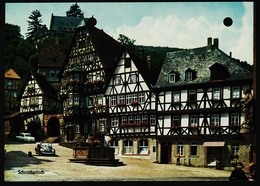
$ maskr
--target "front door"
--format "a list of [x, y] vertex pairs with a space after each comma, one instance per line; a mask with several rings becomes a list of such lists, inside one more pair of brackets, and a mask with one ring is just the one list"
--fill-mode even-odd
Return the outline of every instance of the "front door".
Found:
[[73, 141], [74, 139], [74, 133], [73, 126], [67, 126], [67, 141]]
[[166, 164], [171, 163], [171, 149], [172, 151], [171, 146], [171, 142], [162, 142], [161, 145], [161, 164]]
[[207, 147], [207, 164], [209, 164], [215, 161], [216, 160], [221, 161], [219, 162], [224, 162], [222, 161], [223, 159], [223, 147]]

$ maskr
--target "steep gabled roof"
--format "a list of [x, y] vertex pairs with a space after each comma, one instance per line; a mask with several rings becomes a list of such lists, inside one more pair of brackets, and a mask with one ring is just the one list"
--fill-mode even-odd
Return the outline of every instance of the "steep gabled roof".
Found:
[[23, 92], [24, 94], [25, 88], [27, 85], [32, 75], [34, 77], [38, 85], [42, 90], [45, 95], [51, 97], [55, 99], [58, 99], [57, 92], [50, 84], [46, 79], [46, 77], [44, 75], [30, 71], [30, 72], [27, 77], [23, 86], [22, 90], [19, 95], [17, 99], [21, 99]]
[[12, 69], [10, 69], [6, 71], [5, 74], [5, 78], [16, 79], [21, 79], [20, 76], [16, 75], [18, 74]]
[[37, 73], [32, 72], [32, 73], [38, 84], [40, 88], [41, 88], [45, 95], [58, 99], [57, 97], [57, 93], [54, 89], [46, 79], [46, 77], [44, 75]]
[[[86, 29], [88, 32], [93, 45], [100, 58], [101, 62], [106, 70], [106, 80], [107, 78], [108, 80], [111, 75], [116, 64], [117, 59], [119, 58], [122, 51], [122, 45], [110, 36], [104, 32], [104, 31], [97, 28], [95, 26], [94, 22], [92, 18], [85, 18], [84, 21], [81, 21], [78, 26], [71, 43], [69, 50], [70, 51], [73, 46], [76, 36], [77, 31], [79, 30]], [[68, 57], [70, 53], [68, 52], [60, 72], [58, 75], [60, 77], [63, 70], [67, 64], [68, 62]]]
[[50, 28], [49, 30], [51, 31], [64, 32], [74, 32], [76, 28], [80, 22], [83, 18], [74, 17], [70, 16], [69, 17], [65, 16], [54, 16], [52, 13], [51, 17]]
[[71, 41], [72, 38], [66, 37], [64, 38], [60, 38], [59, 44], [57, 44], [55, 43], [55, 39], [48, 39], [43, 42], [43, 44], [40, 49], [39, 55], [39, 59], [38, 68], [47, 67], [56, 67], [60, 68], [61, 67], [68, 52], [68, 49], [70, 45]]
[[143, 58], [136, 54], [130, 49], [126, 47], [125, 47], [127, 52], [128, 52], [130, 56], [138, 70], [140, 72], [148, 86], [152, 85], [153, 86], [156, 82], [156, 77], [153, 73], [151, 69], [149, 67], [146, 60], [143, 59]]
[[[163, 87], [169, 87], [173, 86], [194, 84], [201, 83], [206, 83], [211, 82], [211, 67], [218, 63], [227, 69], [227, 73], [229, 74], [225, 79], [225, 81], [237, 80], [252, 79], [253, 77], [252, 73], [241, 65], [241, 63], [237, 60], [232, 58], [226, 54], [218, 48], [213, 48], [209, 51], [207, 46], [203, 47], [191, 49], [185, 49], [167, 53], [164, 63], [155, 86], [156, 88]], [[177, 82], [171, 83], [167, 81], [168, 73], [171, 71], [179, 72], [180, 78]], [[191, 81], [185, 81], [185, 71], [189, 68], [196, 73], [196, 78]]]

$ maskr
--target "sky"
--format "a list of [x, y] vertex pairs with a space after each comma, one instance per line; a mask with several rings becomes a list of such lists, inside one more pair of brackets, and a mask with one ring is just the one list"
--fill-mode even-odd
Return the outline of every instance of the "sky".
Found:
[[[93, 16], [97, 21], [96, 27], [103, 30], [109, 35], [116, 39], [122, 34], [132, 39], [136, 40], [134, 44], [139, 45], [169, 47], [174, 47], [188, 49], [206, 46], [208, 37], [219, 38], [219, 48], [228, 55], [232, 52], [232, 57], [242, 61], [246, 61], [250, 64], [253, 64], [253, 37], [254, 1], [223, 2], [182, 2], [178, 2], [79, 2], [77, 3], [84, 14], [85, 18]], [[51, 13], [55, 16], [66, 16], [66, 13], [75, 2], [71, 1], [67, 2], [47, 2], [43, 3], [33, 2], [24, 3], [18, 2], [5, 2], [5, 23], [17, 25], [21, 27], [21, 34], [25, 37], [27, 30], [29, 17], [32, 11], [39, 10], [42, 15], [42, 24], [45, 24], [48, 29], [50, 25]], [[223, 21], [226, 17], [230, 17], [233, 21], [231, 26], [226, 26]]]

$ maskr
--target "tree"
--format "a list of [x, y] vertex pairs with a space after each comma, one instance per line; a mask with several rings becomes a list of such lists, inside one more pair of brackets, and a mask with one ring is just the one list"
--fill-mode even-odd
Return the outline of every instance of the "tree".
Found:
[[27, 38], [30, 37], [32, 37], [36, 31], [42, 27], [42, 19], [40, 18], [42, 15], [39, 10], [36, 10], [32, 11], [29, 17], [30, 20], [26, 22], [28, 22], [28, 29], [26, 30], [30, 31], [26, 33]]
[[84, 18], [84, 14], [81, 10], [79, 6], [78, 6], [76, 2], [75, 4], [71, 5], [70, 10], [66, 12], [68, 18], [69, 17], [73, 17]]
[[128, 45], [129, 46], [133, 46], [135, 41], [136, 41], [136, 40], [128, 38], [128, 37], [122, 34], [119, 34], [119, 38], [117, 40], [122, 44]]

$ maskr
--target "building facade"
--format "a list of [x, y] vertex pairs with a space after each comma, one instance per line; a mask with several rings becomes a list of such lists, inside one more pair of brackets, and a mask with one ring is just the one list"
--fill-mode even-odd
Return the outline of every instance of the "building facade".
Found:
[[77, 28], [69, 50], [59, 75], [61, 82], [60, 97], [63, 103], [64, 135], [64, 141], [74, 141], [93, 132], [100, 132], [105, 133], [105, 127], [107, 123], [107, 109], [104, 94], [105, 89], [104, 88], [110, 78], [112, 70], [114, 69], [115, 63], [121, 51], [122, 46], [103, 31], [95, 27], [97, 20], [94, 17], [86, 18], [79, 24]]
[[158, 159], [161, 163], [175, 163], [177, 154], [181, 155], [181, 164], [200, 166], [208, 166], [215, 165], [217, 161], [225, 167], [229, 167], [233, 157], [239, 156], [241, 161], [245, 162], [249, 162], [249, 158], [250, 145], [247, 141], [240, 133], [241, 124], [243, 123], [243, 117], [241, 111], [241, 105], [240, 101], [243, 96], [243, 89], [249, 89], [251, 93], [253, 90], [253, 77], [251, 72], [241, 66], [238, 61], [223, 53], [218, 47], [218, 39], [214, 39], [214, 43], [212, 45], [212, 38], [208, 38], [207, 46], [199, 48], [181, 50], [174, 52], [168, 52], [167, 54], [155, 87], [157, 101], [156, 102], [158, 124], [157, 133], [157, 139], [159, 140]]
[[108, 110], [108, 119], [107, 126], [109, 130], [109, 136], [111, 137], [110, 146], [114, 148], [117, 155], [122, 156], [141, 156], [148, 158], [155, 159], [156, 155], [155, 146], [156, 148], [156, 127], [157, 123], [156, 118], [156, 100], [155, 95], [152, 91], [152, 88], [155, 82], [155, 79], [150, 68], [145, 60], [139, 56], [135, 54], [125, 46], [118, 60], [118, 61], [108, 85], [105, 93]]
[[20, 95], [19, 94], [20, 106], [20, 115], [23, 121], [23, 128], [20, 130], [26, 131], [28, 123], [32, 122], [39, 123], [46, 134], [51, 137], [55, 137], [60, 136], [60, 123], [62, 119], [61, 114], [61, 103], [57, 96], [57, 91], [51, 86], [43, 75], [36, 73], [31, 71], [26, 80], [24, 86]]

